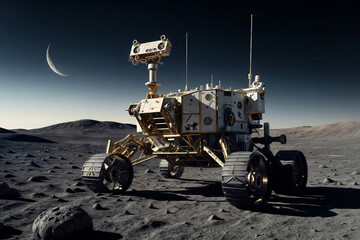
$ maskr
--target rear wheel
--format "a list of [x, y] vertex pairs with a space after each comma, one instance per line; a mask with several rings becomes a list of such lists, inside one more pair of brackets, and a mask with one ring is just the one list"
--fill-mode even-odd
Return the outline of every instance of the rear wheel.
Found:
[[124, 156], [120, 154], [106, 154], [98, 154], [94, 155], [88, 160], [84, 164], [82, 170], [82, 180], [92, 191], [97, 192], [125, 192], [130, 186], [132, 182], [133, 178], [133, 168], [131, 163], [129, 159]]
[[295, 195], [303, 193], [306, 187], [308, 175], [308, 171], [306, 159], [304, 155], [301, 151], [280, 151], [275, 155], [275, 160], [281, 163], [280, 168], [276, 170], [276, 176], [274, 176], [274, 191], [280, 194]]
[[162, 159], [161, 158], [159, 166], [161, 175], [165, 178], [180, 178], [182, 175], [184, 171], [184, 167], [180, 166], [173, 165], [169, 164], [170, 163], [166, 160]]
[[238, 208], [245, 209], [264, 205], [267, 201], [271, 193], [271, 173], [269, 165], [264, 155], [259, 152], [233, 152], [227, 157], [222, 173], [222, 187], [224, 195], [230, 204]]

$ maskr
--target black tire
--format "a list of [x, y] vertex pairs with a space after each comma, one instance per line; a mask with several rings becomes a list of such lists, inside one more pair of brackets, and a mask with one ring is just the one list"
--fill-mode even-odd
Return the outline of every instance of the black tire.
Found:
[[271, 183], [272, 180], [270, 167], [267, 160], [264, 155], [259, 152], [233, 152], [228, 157], [225, 162], [222, 172], [222, 188], [225, 197], [230, 204], [238, 208], [243, 209], [255, 208], [264, 206], [269, 198], [272, 190]]
[[126, 191], [130, 186], [132, 182], [133, 178], [133, 167], [129, 159], [124, 156], [120, 154], [106, 154], [98, 154], [94, 155], [88, 160], [84, 164], [82, 170], [82, 179], [89, 189], [90, 189], [94, 192], [114, 192], [121, 193]]
[[275, 193], [289, 195], [298, 195], [303, 193], [306, 187], [308, 175], [308, 169], [306, 159], [303, 152], [294, 150], [296, 151], [279, 151], [276, 155], [274, 160], [281, 164], [277, 164], [281, 169], [275, 169], [272, 171], [277, 173], [274, 176], [274, 184], [273, 189]]
[[177, 179], [181, 177], [184, 171], [184, 167], [180, 166], [174, 166], [170, 164], [169, 163], [167, 160], [161, 159], [160, 162], [159, 166], [161, 175], [165, 178], [175, 178]]

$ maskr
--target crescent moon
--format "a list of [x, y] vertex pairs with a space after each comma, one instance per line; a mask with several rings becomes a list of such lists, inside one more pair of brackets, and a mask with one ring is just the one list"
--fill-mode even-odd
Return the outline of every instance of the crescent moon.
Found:
[[57, 69], [54, 64], [50, 57], [49, 50], [51, 44], [49, 44], [46, 52], [46, 56], [47, 62], [50, 68], [57, 74], [61, 76], [67, 77], [65, 76], [68, 76], [64, 74]]

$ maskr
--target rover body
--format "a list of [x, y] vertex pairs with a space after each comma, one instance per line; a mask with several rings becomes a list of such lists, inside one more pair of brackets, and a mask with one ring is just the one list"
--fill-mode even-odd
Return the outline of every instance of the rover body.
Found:
[[[134, 135], [129, 135], [125, 138], [118, 141], [109, 140], [105, 153], [95, 155], [85, 162], [82, 171], [82, 178], [89, 188], [97, 192], [112, 191], [125, 192], [129, 187], [133, 178], [133, 166], [156, 158], [160, 159], [160, 173], [166, 178], [180, 178], [185, 167], [222, 167], [222, 187], [225, 198], [233, 205], [239, 208], [248, 208], [264, 205], [273, 190], [280, 193], [289, 194], [299, 193], [303, 191], [306, 185], [307, 177], [307, 166], [304, 154], [299, 151], [280, 151], [274, 155], [270, 149], [270, 144], [274, 142], [287, 143], [284, 135], [276, 137], [269, 136], [269, 123], [259, 124], [265, 111], [265, 86], [257, 75], [253, 82], [250, 74], [248, 87], [241, 89], [223, 89], [220, 84], [215, 85], [211, 83], [194, 89], [185, 89], [162, 95], [157, 94], [159, 84], [156, 75], [162, 57], [169, 56], [172, 46], [169, 40], [164, 35], [157, 41], [141, 43], [134, 39], [128, 59], [135, 65], [142, 63], [147, 65], [149, 72], [149, 80], [146, 84], [149, 89], [145, 99], [129, 106], [128, 113], [137, 120], [137, 131], [143, 133], [143, 138], [138, 138]], [[263, 137], [252, 137], [252, 133], [256, 132], [258, 128], [263, 128]]]

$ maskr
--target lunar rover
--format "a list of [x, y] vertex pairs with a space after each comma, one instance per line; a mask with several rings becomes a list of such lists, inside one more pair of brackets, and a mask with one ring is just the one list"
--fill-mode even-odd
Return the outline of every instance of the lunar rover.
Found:
[[[109, 140], [107, 144], [106, 153], [94, 155], [83, 164], [82, 171], [82, 179], [90, 189], [96, 192], [125, 192], [130, 186], [133, 179], [133, 166], [137, 165], [156, 158], [160, 159], [160, 174], [166, 178], [180, 178], [185, 167], [222, 167], [222, 187], [224, 196], [230, 204], [241, 209], [262, 206], [266, 203], [273, 190], [277, 193], [286, 194], [297, 194], [302, 192], [305, 188], [307, 180], [307, 164], [304, 154], [300, 151], [279, 151], [274, 155], [270, 149], [270, 143], [275, 142], [286, 143], [286, 136], [270, 137], [269, 132], [269, 123], [261, 125], [262, 115], [265, 111], [265, 86], [257, 75], [252, 82], [251, 70], [249, 76], [249, 87], [242, 89], [224, 89], [220, 85], [207, 84], [194, 89], [187, 89], [162, 95], [156, 92], [160, 85], [157, 81], [157, 71], [162, 57], [169, 56], [172, 46], [170, 41], [164, 35], [157, 41], [141, 43], [134, 39], [131, 49], [129, 59], [135, 65], [142, 63], [147, 65], [149, 72], [149, 81], [145, 84], [149, 89], [146, 98], [135, 104], [129, 104], [128, 113], [137, 120], [137, 131], [143, 133], [143, 137], [139, 139], [134, 135], [129, 135], [123, 139], [116, 142]], [[263, 127], [264, 133], [263, 137], [252, 137], [252, 133]]]

